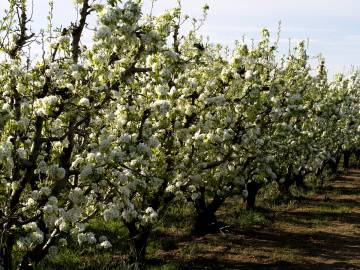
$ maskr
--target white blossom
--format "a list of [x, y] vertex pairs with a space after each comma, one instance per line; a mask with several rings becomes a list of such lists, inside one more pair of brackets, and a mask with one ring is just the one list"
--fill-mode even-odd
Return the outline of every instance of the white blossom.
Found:
[[166, 192], [173, 193], [176, 191], [176, 187], [173, 185], [168, 185], [166, 189]]
[[54, 95], [49, 95], [51, 96], [46, 96], [46, 97], [35, 100], [34, 104], [35, 112], [38, 116], [43, 116], [41, 117], [47, 116], [52, 112], [55, 107], [59, 102], [59, 97]]
[[250, 80], [253, 76], [253, 72], [251, 70], [247, 70], [245, 73], [245, 75], [244, 75], [246, 80]]
[[68, 196], [69, 199], [76, 205], [82, 202], [84, 198], [83, 197], [83, 190], [82, 192], [81, 188], [77, 187], [70, 191], [70, 192]]
[[100, 247], [106, 249], [108, 249], [112, 247], [111, 243], [108, 241], [104, 241], [100, 243]]
[[160, 113], [164, 114], [169, 110], [170, 106], [170, 102], [167, 100], [157, 100], [151, 104], [151, 107], [155, 109], [157, 109], [161, 112]]
[[45, 196], [47, 197], [51, 195], [51, 189], [49, 187], [45, 186], [46, 187], [42, 187], [39, 192], [41, 196]]
[[191, 194], [191, 198], [194, 202], [195, 201], [200, 197], [200, 193], [196, 192], [197, 193], [193, 193]]
[[100, 236], [99, 239], [99, 247], [104, 249], [108, 249], [112, 247], [111, 243], [109, 242], [106, 236]]
[[91, 165], [86, 165], [81, 171], [80, 176], [84, 178], [85, 178], [89, 176], [93, 173], [93, 166]]
[[119, 210], [115, 207], [117, 206], [113, 206], [105, 210], [103, 214], [104, 218], [105, 221], [107, 222], [111, 220], [119, 218], [120, 215]]
[[96, 243], [96, 239], [94, 233], [90, 232], [86, 233], [79, 233], [77, 237], [79, 245], [81, 245], [86, 244], [86, 243], [91, 245]]
[[105, 25], [101, 25], [97, 31], [95, 33], [95, 37], [98, 39], [106, 39], [110, 37], [112, 33], [111, 34], [111, 29], [107, 26]]
[[48, 176], [52, 179], [57, 180], [61, 180], [65, 177], [66, 173], [65, 169], [57, 165], [53, 165], [51, 166], [50, 166], [47, 172]]
[[90, 107], [90, 102], [88, 98], [83, 97], [83, 98], [80, 99], [78, 104], [81, 106], [86, 107]]

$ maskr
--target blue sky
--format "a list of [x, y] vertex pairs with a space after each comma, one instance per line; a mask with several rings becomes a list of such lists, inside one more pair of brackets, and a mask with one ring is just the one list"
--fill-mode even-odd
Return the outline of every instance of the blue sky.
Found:
[[[208, 19], [200, 32], [205, 36], [209, 36], [211, 41], [231, 46], [236, 39], [241, 40], [244, 35], [247, 41], [251, 42], [251, 39], [258, 40], [261, 29], [265, 27], [269, 29], [275, 39], [279, 20], [283, 23], [280, 42], [280, 54], [287, 54], [290, 37], [293, 45], [301, 39], [309, 39], [309, 54], [314, 57], [321, 53], [325, 56], [330, 76], [337, 72], [348, 72], [351, 68], [360, 66], [360, 0], [303, 0], [299, 1], [289, 0], [182, 0], [182, 6], [185, 14], [199, 17], [201, 13], [201, 8], [207, 3], [210, 7]], [[75, 12], [71, 0], [55, 0], [55, 25], [65, 25], [74, 18]], [[33, 28], [38, 29], [46, 25], [47, 5], [47, 0], [33, 0], [35, 7]], [[176, 5], [176, 0], [157, 0], [155, 6], [155, 14]], [[0, 9], [6, 4], [8, 0], [0, 0]], [[151, 0], [144, 0], [147, 11]]]

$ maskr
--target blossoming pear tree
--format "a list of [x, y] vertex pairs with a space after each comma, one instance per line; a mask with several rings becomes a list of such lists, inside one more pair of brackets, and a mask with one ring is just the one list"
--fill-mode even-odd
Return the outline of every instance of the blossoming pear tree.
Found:
[[[216, 71], [212, 66], [220, 58], [211, 51], [203, 56], [205, 49], [193, 30], [186, 36], [180, 38], [179, 29], [183, 19], [179, 7], [159, 16], [142, 16], [140, 1], [107, 1], [104, 5], [85, 0], [76, 2], [79, 8], [79, 19], [68, 27], [53, 31], [49, 22], [48, 34], [41, 32], [43, 51], [42, 57], [33, 61], [26, 52], [38, 37], [29, 30], [28, 6], [25, 0], [12, 0], [3, 21], [1, 49], [5, 59], [1, 66], [1, 152], [1, 225], [3, 229], [1, 241], [1, 264], [4, 269], [11, 269], [13, 264], [13, 252], [19, 252], [18, 269], [30, 269], [69, 237], [77, 239], [80, 245], [92, 245], [99, 241], [99, 247], [111, 247], [110, 242], [104, 237], [99, 238], [85, 229], [87, 221], [98, 214], [102, 215], [105, 221], [120, 219], [128, 229], [132, 244], [131, 261], [143, 262], [145, 255], [147, 239], [153, 224], [166, 209], [175, 197], [180, 197], [191, 181], [202, 181], [197, 174], [199, 164], [192, 164], [194, 155], [200, 155], [193, 142], [210, 109], [219, 110], [218, 105], [224, 102], [222, 96], [213, 96], [211, 84], [198, 103], [197, 96]], [[98, 14], [98, 23], [92, 44], [82, 46], [81, 41], [88, 17], [92, 13]], [[188, 187], [194, 199], [194, 188]]]
[[[104, 236], [97, 239], [93, 233], [85, 231], [86, 222], [102, 210], [99, 203], [116, 202], [115, 190], [126, 198], [133, 196], [133, 190], [125, 187], [120, 191], [112, 182], [115, 177], [120, 184], [134, 178], [140, 182], [144, 179], [139, 177], [149, 172], [138, 170], [142, 157], [149, 157], [150, 148], [145, 142], [154, 147], [158, 147], [158, 139], [145, 131], [145, 121], [151, 109], [155, 115], [162, 114], [169, 106], [168, 101], [160, 99], [146, 110], [135, 112], [132, 99], [142, 93], [131, 93], [131, 87], [144, 86], [137, 82], [136, 75], [154, 70], [159, 81], [157, 89], [162, 89], [166, 70], [160, 65], [176, 61], [177, 53], [170, 51], [161, 51], [168, 33], [168, 23], [171, 16], [167, 14], [139, 23], [141, 15], [139, 2], [135, 1], [109, 1], [104, 5], [86, 0], [76, 2], [79, 8], [78, 20], [69, 26], [56, 31], [52, 30], [51, 13], [48, 30], [34, 34], [30, 29], [31, 19], [27, 0], [11, 0], [1, 23], [0, 105], [1, 109], [0, 120], [1, 131], [0, 152], [1, 183], [0, 216], [1, 233], [0, 250], [0, 264], [2, 269], [12, 269], [14, 251], [17, 255], [17, 269], [31, 269], [34, 264], [42, 260], [49, 251], [64, 243], [70, 237], [77, 239], [80, 245], [97, 244], [101, 247], [111, 247], [109, 242]], [[90, 13], [98, 13], [100, 23], [90, 50], [80, 42]], [[42, 42], [43, 55], [33, 61], [28, 53], [35, 41]], [[125, 219], [134, 215], [128, 200], [123, 199], [126, 210]], [[140, 113], [143, 125], [137, 126], [134, 120], [136, 113]], [[127, 125], [132, 134], [116, 130], [122, 124]], [[152, 219], [157, 215], [150, 208], [145, 213]], [[151, 56], [155, 57], [152, 66], [140, 66], [151, 63]], [[112, 216], [114, 212], [104, 212], [105, 217]], [[159, 183], [160, 179], [151, 177], [151, 181]], [[128, 169], [125, 160], [133, 163]], [[137, 140], [136, 149], [130, 143]], [[111, 168], [123, 166], [121, 171]], [[139, 187], [138, 183], [134, 180], [133, 187]], [[121, 133], [121, 137], [113, 137]], [[106, 188], [99, 190], [106, 184]]]

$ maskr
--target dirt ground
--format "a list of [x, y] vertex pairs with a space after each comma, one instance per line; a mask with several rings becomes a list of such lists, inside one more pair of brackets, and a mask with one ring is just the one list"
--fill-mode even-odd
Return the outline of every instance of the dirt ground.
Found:
[[321, 192], [307, 196], [294, 205], [285, 209], [265, 210], [265, 215], [271, 224], [248, 230], [244, 230], [231, 226], [226, 232], [202, 237], [181, 239], [177, 249], [170, 251], [159, 251], [155, 256], [155, 260], [171, 262], [177, 265], [176, 269], [232, 269], [297, 270], [314, 269], [321, 270], [360, 269], [360, 170], [350, 170], [345, 174], [332, 181], [328, 182]]

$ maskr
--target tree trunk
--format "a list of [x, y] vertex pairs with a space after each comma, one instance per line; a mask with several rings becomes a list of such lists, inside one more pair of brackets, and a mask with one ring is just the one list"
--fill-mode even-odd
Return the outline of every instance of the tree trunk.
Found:
[[336, 160], [334, 161], [333, 159], [329, 159], [328, 163], [329, 165], [330, 171], [331, 169], [332, 174], [336, 174], [337, 170], [337, 167]]
[[136, 228], [135, 222], [133, 222], [126, 224], [126, 225], [128, 229], [130, 238], [130, 253], [129, 260], [131, 264], [136, 265], [136, 269], [145, 269], [146, 250], [149, 236], [151, 229], [149, 226], [145, 227]]
[[356, 167], [359, 168], [360, 164], [360, 149], [358, 149], [355, 151], [356, 161]]
[[294, 176], [295, 177], [295, 181], [296, 187], [305, 191], [307, 190], [307, 186], [305, 184], [304, 179], [304, 175], [303, 175], [300, 173]]
[[0, 252], [0, 269], [9, 270], [13, 269], [12, 268], [12, 259], [11, 252], [8, 251], [7, 248], [3, 248]]
[[340, 158], [342, 157], [338, 156], [337, 157], [333, 159], [329, 159], [328, 163], [331, 171], [334, 177], [335, 176], [336, 176], [338, 172], [338, 167], [340, 160]]
[[285, 177], [285, 179], [283, 183], [280, 183], [280, 181], [278, 181], [278, 188], [281, 194], [284, 195], [290, 195], [290, 188], [295, 182], [294, 174], [293, 173], [292, 167], [291, 164], [288, 168], [288, 171]]
[[317, 169], [315, 173], [316, 181], [317, 182], [317, 186], [322, 188], [324, 185], [324, 178], [322, 174], [325, 167], [326, 166], [322, 166], [322, 167]]
[[350, 166], [350, 155], [351, 155], [350, 151], [345, 151], [344, 154], [344, 169], [348, 169]]
[[3, 238], [3, 242], [5, 243], [1, 243], [0, 252], [0, 269], [8, 270], [12, 270], [13, 268], [13, 261], [12, 254], [14, 242], [13, 237], [9, 236]]
[[278, 183], [279, 190], [281, 194], [286, 195], [290, 194], [290, 188], [293, 183], [293, 182], [291, 178], [287, 176], [285, 179], [286, 180], [282, 183]]
[[209, 205], [206, 204], [205, 192], [205, 188], [200, 188], [200, 196], [195, 202], [196, 215], [191, 233], [193, 235], [205, 235], [209, 233], [214, 233], [219, 231], [217, 219], [215, 214], [216, 212], [225, 200], [225, 198], [218, 196], [220, 195], [215, 194], [213, 199]]
[[17, 270], [33, 270], [33, 266], [28, 256], [27, 256], [23, 257], [23, 258], [21, 262], [17, 268]]
[[[49, 246], [53, 243], [55, 238], [46, 239], [44, 238], [43, 242], [39, 244], [34, 248], [32, 250], [25, 253], [20, 263], [17, 268], [17, 270], [30, 270], [34, 269], [34, 265], [35, 265], [45, 258], [45, 257], [48, 253]], [[38, 224], [40, 229], [41, 229], [46, 236], [49, 232], [43, 220], [40, 220], [39, 224]], [[45, 246], [45, 244], [48, 240], [50, 241], [48, 245]]]
[[48, 252], [48, 249], [49, 245], [45, 248], [44, 249], [44, 245], [45, 239], [43, 243], [38, 245], [32, 250], [26, 253], [23, 258], [21, 262], [17, 268], [17, 270], [31, 270], [34, 268], [33, 265], [38, 263], [42, 260], [44, 259]]
[[248, 211], [249, 210], [255, 209], [256, 195], [257, 197], [258, 192], [262, 186], [260, 183], [255, 182], [251, 182], [247, 184], [247, 187], [248, 195], [245, 202], [245, 207]]
[[210, 212], [205, 209], [203, 210], [205, 211], [196, 211], [196, 215], [193, 226], [191, 232], [192, 235], [198, 236], [205, 235], [209, 233], [218, 232], [217, 221], [215, 214]]

